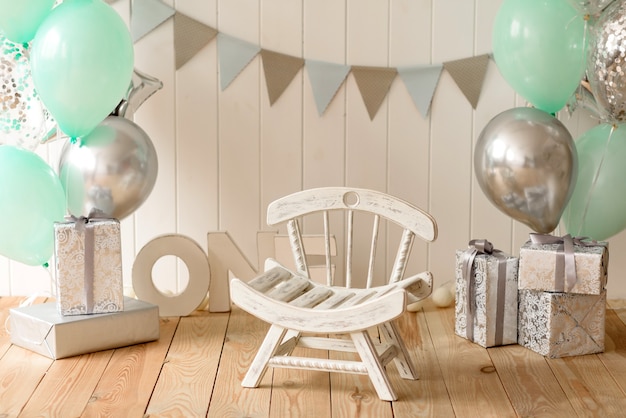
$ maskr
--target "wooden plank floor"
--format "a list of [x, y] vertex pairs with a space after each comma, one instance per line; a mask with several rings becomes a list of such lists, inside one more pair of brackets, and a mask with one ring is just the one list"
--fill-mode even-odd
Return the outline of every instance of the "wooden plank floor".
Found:
[[[559, 359], [547, 359], [517, 345], [485, 349], [453, 334], [454, 314], [452, 308], [440, 309], [428, 304], [421, 312], [404, 314], [397, 322], [420, 372], [420, 381], [408, 381], [400, 379], [393, 365], [389, 366], [392, 382], [400, 398], [397, 402], [380, 402], [366, 376], [287, 370], [268, 372], [259, 389], [243, 389], [240, 382], [267, 328], [265, 324], [236, 308], [230, 313], [211, 314], [199, 311], [188, 317], [161, 319], [161, 336], [158, 341], [54, 361], [11, 344], [4, 326], [0, 327], [0, 417], [227, 417], [474, 417], [626, 417], [626, 304], [611, 302], [607, 313], [605, 353]], [[0, 301], [0, 324], [4, 324], [9, 308], [17, 305], [22, 298], [2, 297]]]

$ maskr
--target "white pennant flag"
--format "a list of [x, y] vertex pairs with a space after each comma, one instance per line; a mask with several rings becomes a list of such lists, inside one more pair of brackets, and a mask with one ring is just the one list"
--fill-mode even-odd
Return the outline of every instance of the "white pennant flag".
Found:
[[175, 10], [158, 0], [131, 0], [130, 27], [133, 42], [137, 41], [149, 33], [169, 18], [174, 15]]
[[310, 81], [318, 112], [321, 117], [331, 100], [333, 99], [336, 93], [345, 80], [350, 70], [350, 66], [307, 59], [305, 65]]
[[443, 65], [439, 65], [412, 67], [402, 67], [398, 68], [398, 72], [414, 102], [420, 113], [425, 117], [428, 115], [434, 93], [438, 83], [443, 67]]
[[260, 51], [260, 47], [251, 43], [226, 35], [222, 33], [218, 33], [217, 38], [217, 43], [219, 60], [220, 82], [221, 91], [225, 90], [234, 79], [252, 60]]

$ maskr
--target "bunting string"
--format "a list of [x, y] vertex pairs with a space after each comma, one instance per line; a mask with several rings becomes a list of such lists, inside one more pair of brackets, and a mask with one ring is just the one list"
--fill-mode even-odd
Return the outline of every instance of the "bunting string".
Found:
[[261, 57], [270, 105], [274, 105], [302, 68], [306, 69], [319, 115], [323, 115], [328, 106], [349, 75], [353, 76], [370, 118], [374, 118], [385, 99], [395, 78], [399, 76], [407, 89], [418, 111], [424, 118], [429, 115], [431, 104], [442, 72], [447, 71], [474, 110], [478, 103], [491, 54], [487, 54], [444, 62], [440, 64], [402, 67], [370, 67], [354, 65], [345, 65], [296, 57], [265, 49], [259, 46], [225, 34], [177, 11], [160, 0], [131, 0], [130, 32], [135, 43], [169, 19], [173, 18], [175, 60], [176, 70], [180, 69], [205, 46], [216, 38], [219, 64], [220, 89], [225, 90], [256, 56]]

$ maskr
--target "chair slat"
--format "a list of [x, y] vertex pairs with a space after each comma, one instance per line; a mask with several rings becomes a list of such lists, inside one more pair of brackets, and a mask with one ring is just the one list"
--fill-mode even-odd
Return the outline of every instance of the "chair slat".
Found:
[[336, 308], [342, 304], [346, 300], [354, 296], [356, 294], [346, 289], [333, 289], [333, 295], [324, 301], [314, 307], [313, 309], [332, 309]]
[[409, 255], [411, 251], [414, 240], [415, 234], [408, 229], [404, 229], [403, 233], [392, 269], [390, 278], [389, 282], [392, 283], [396, 282], [402, 279], [404, 276]]
[[348, 209], [347, 224], [347, 243], [345, 251], [346, 251], [346, 263], [345, 270], [346, 268], [345, 277], [345, 285], [348, 289], [352, 287], [352, 268], [353, 246], [353, 211]]
[[294, 306], [306, 308], [310, 308], [315, 306], [327, 299], [333, 294], [332, 290], [326, 287], [316, 286], [311, 289], [290, 302], [291, 305]]
[[366, 288], [372, 287], [374, 268], [377, 246], [378, 240], [378, 236], [380, 217], [379, 215], [375, 215], [373, 224], [371, 244], [369, 257], [368, 270], [367, 275]]
[[325, 256], [326, 276], [327, 286], [332, 286], [334, 283], [334, 279], [332, 266], [331, 249], [331, 238], [329, 220], [329, 215], [328, 211], [324, 211], [323, 214], [324, 227], [325, 247]]
[[275, 287], [279, 283], [283, 281], [287, 280], [292, 276], [289, 271], [281, 267], [274, 267], [249, 282], [248, 281], [248, 285], [254, 289], [262, 293], [266, 293], [270, 289]]
[[304, 248], [302, 240], [302, 235], [300, 231], [299, 222], [295, 219], [291, 219], [287, 224], [288, 236], [289, 236], [293, 251], [294, 260], [297, 271], [307, 276], [308, 278], [309, 274]]
[[288, 302], [299, 296], [311, 287], [311, 283], [307, 278], [298, 276], [292, 276], [291, 278], [278, 284], [275, 288], [271, 289], [266, 295], [271, 298], [279, 301]]

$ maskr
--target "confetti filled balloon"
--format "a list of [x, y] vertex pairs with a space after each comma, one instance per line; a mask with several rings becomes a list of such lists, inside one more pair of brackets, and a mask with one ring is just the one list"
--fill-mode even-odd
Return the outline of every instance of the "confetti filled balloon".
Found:
[[592, 27], [590, 36], [591, 40], [589, 58], [587, 65], [587, 74], [591, 90], [598, 104], [604, 112], [603, 118], [611, 122], [626, 121], [626, 67], [624, 63], [626, 56], [626, 2], [615, 2], [608, 7]]
[[29, 60], [30, 49], [28, 44], [17, 44], [10, 41], [0, 33], [0, 144], [19, 146], [31, 150], [35, 149], [43, 137], [56, 130], [56, 124], [41, 102], [36, 92], [32, 81]]

